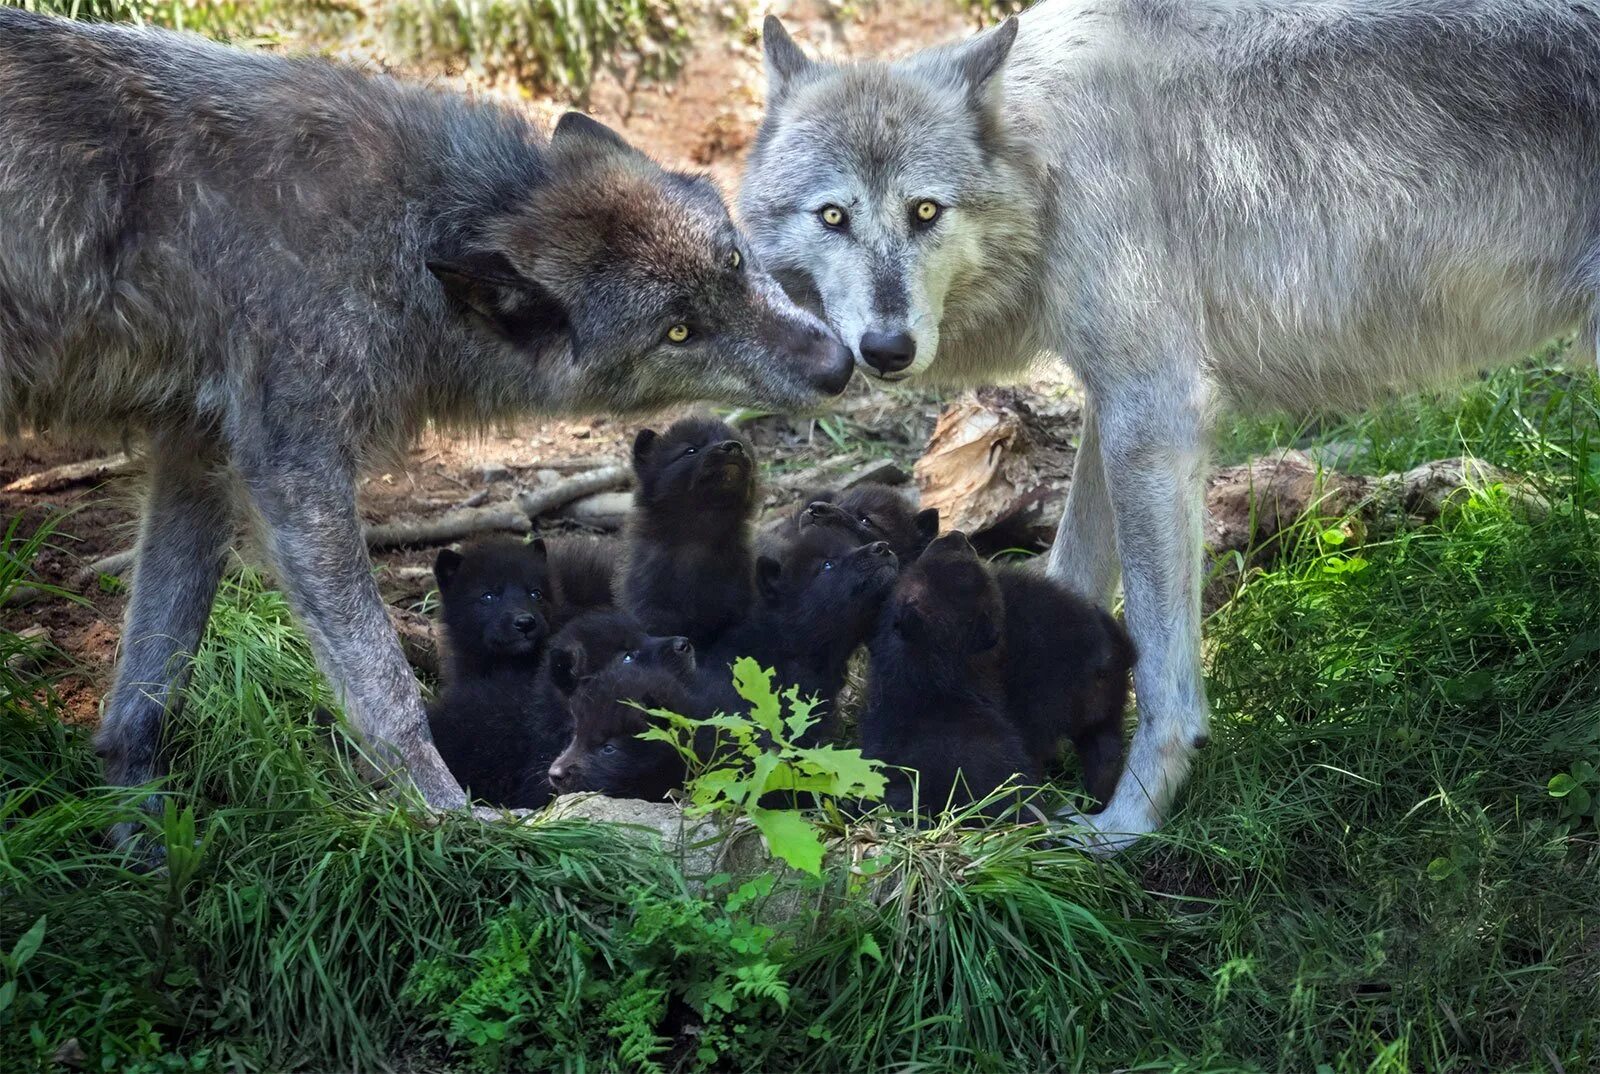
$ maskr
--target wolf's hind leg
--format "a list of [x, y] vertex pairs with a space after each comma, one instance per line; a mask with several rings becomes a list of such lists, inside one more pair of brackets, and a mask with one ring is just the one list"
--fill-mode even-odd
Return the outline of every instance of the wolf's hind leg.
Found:
[[1107, 488], [1102, 460], [1098, 425], [1093, 407], [1085, 405], [1081, 438], [1075, 462], [1065, 510], [1049, 555], [1048, 574], [1082, 596], [1103, 606], [1109, 606], [1118, 578], [1117, 549], [1112, 505]]
[[[209, 615], [233, 529], [227, 481], [217, 473], [215, 456], [188, 438], [164, 437], [151, 444], [149, 488], [138, 543], [131, 597], [125, 616], [115, 682], [96, 741], [109, 785], [138, 786], [159, 774], [164, 718], [180, 705], [188, 673], [187, 660], [195, 651]], [[133, 824], [124, 824], [112, 834], [120, 843], [133, 835]]]
[[319, 664], [343, 702], [354, 725], [383, 762], [397, 762], [429, 804], [440, 809], [463, 808], [467, 803], [464, 793], [434, 747], [416, 681], [404, 656], [373, 577], [355, 503], [354, 471], [335, 461], [343, 454], [334, 446], [294, 442], [286, 448], [281, 440], [276, 447], [250, 447], [237, 453], [234, 460], [261, 518], [269, 556], [310, 641]]

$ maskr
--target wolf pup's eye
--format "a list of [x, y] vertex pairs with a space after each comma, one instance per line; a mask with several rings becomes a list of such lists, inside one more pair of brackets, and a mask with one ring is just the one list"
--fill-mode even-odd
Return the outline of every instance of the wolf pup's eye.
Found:
[[681, 344], [687, 341], [690, 337], [692, 333], [690, 327], [684, 323], [679, 323], [671, 326], [666, 333], [667, 340], [675, 344]]
[[824, 560], [821, 566], [823, 571], [829, 571], [833, 570], [835, 565], [833, 560]]
[[493, 592], [484, 592], [480, 598], [481, 601], [485, 603], [493, 603], [497, 598], [497, 594]]
[[916, 204], [914, 211], [914, 222], [917, 226], [925, 227], [932, 224], [939, 216], [941, 212], [941, 206], [932, 200], [924, 199]]
[[530, 591], [530, 598], [536, 602], [543, 601], [543, 595], [542, 590], [535, 588]]
[[823, 223], [831, 228], [840, 228], [844, 226], [847, 218], [843, 210], [837, 206], [829, 204], [823, 207], [819, 212], [819, 216]]
[[639, 654], [637, 650], [625, 652], [622, 657], [622, 663], [631, 663], [635, 662]]
[[601, 752], [603, 754], [610, 755], [616, 753], [618, 748], [615, 743], [608, 742], [602, 747]]
[[742, 257], [739, 250], [735, 249], [730, 252], [728, 260], [729, 267], [736, 270], [742, 265]]

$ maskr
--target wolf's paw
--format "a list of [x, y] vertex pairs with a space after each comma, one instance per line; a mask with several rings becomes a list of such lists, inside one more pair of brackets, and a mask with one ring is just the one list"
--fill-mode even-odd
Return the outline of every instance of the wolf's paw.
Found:
[[1145, 808], [1134, 811], [1118, 810], [1114, 799], [1105, 811], [1097, 814], [1085, 814], [1071, 807], [1064, 807], [1056, 813], [1055, 818], [1064, 843], [1093, 855], [1103, 857], [1120, 853], [1157, 828], [1158, 824]]

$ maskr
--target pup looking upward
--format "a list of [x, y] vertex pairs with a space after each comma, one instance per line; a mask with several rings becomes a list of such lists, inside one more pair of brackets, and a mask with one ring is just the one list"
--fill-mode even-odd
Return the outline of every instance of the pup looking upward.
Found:
[[633, 465], [637, 480], [635, 507], [628, 530], [628, 560], [623, 583], [623, 602], [652, 636], [687, 636], [698, 650], [707, 650], [725, 631], [743, 620], [750, 612], [755, 592], [752, 521], [756, 506], [756, 467], [750, 448], [726, 423], [708, 418], [688, 418], [675, 423], [662, 435], [648, 429], [640, 431], [633, 446]]

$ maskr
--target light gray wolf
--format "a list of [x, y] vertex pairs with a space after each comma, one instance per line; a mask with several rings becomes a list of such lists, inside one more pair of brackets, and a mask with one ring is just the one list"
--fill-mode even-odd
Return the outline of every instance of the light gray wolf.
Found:
[[820, 320], [796, 307], [758, 264], [709, 181], [662, 169], [597, 122], [569, 113], [548, 141], [523, 117], [501, 108], [320, 61], [239, 51], [169, 32], [63, 21], [5, 8], [0, 22], [0, 427], [148, 433], [150, 484], [119, 666], [98, 741], [111, 782], [137, 786], [157, 773], [162, 725], [184, 684], [181, 654], [192, 652], [206, 623], [234, 522], [230, 491], [238, 486], [263, 527], [267, 553], [353, 723], [438, 808], [463, 806], [465, 798], [431, 744], [418, 691], [372, 579], [354, 498], [358, 465], [401, 444], [429, 418], [473, 427], [512, 413], [632, 412], [702, 397], [770, 407], [806, 406], [845, 387], [851, 358]]
[[779, 281], [822, 309], [871, 376], [976, 385], [1025, 371], [1039, 354], [1059, 356], [1084, 382], [1088, 402], [1080, 452], [1049, 569], [1088, 597], [1105, 603], [1121, 575], [1128, 624], [1141, 657], [1134, 677], [1140, 716], [1125, 775], [1106, 811], [1080, 820], [1090, 844], [1112, 850], [1157, 827], [1209, 732], [1200, 650], [1201, 531], [1207, 424], [1219, 401], [1293, 408], [1350, 408], [1414, 383], [1519, 357], [1550, 337], [1579, 329], [1581, 354], [1593, 354], [1600, 257], [1600, 3], [1534, 0], [1050, 0], [968, 40], [895, 61], [840, 66], [808, 60], [773, 18], [766, 22], [767, 109], [740, 193], [741, 220]]

